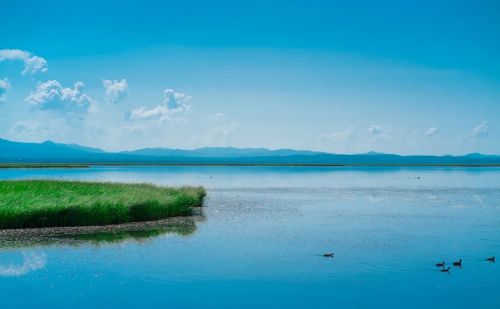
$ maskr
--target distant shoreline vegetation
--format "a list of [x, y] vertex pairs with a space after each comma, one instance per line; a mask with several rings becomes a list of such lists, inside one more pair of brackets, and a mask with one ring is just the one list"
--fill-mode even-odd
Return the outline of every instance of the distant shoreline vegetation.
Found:
[[500, 163], [480, 163], [476, 164], [472, 163], [439, 163], [435, 164], [429, 163], [414, 163], [416, 164], [408, 163], [358, 163], [360, 164], [352, 163], [296, 163], [199, 163], [193, 162], [195, 163], [81, 163], [11, 163], [0, 163], [0, 169], [22, 169], [67, 168], [90, 168], [93, 166], [173, 166], [198, 166], [202, 167], [219, 166], [245, 166], [296, 167], [500, 167]]
[[88, 164], [76, 164], [78, 163], [73, 164], [67, 163], [69, 164], [53, 163], [0, 163], [0, 168], [8, 169], [9, 168], [32, 168], [36, 169], [49, 168], [88, 168], [91, 166]]
[[191, 215], [193, 207], [201, 207], [206, 193], [203, 187], [185, 187], [179, 188], [163, 187], [147, 184], [130, 184], [99, 182], [36, 180], [9, 180], [0, 182], [0, 229], [45, 227], [82, 226], [92, 226], [156, 220], [171, 217]]

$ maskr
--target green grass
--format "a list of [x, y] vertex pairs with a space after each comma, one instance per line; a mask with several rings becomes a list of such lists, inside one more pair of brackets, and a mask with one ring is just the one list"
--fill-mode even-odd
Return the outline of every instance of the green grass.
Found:
[[0, 169], [15, 168], [25, 168], [23, 169], [32, 168], [36, 169], [47, 168], [86, 168], [91, 167], [87, 164], [59, 163], [0, 163]]
[[94, 166], [177, 166], [245, 166], [296, 167], [468, 167], [472, 168], [477, 167], [500, 167], [500, 163], [419, 163], [415, 164], [411, 163], [195, 163], [141, 163], [136, 163], [54, 163], [0, 163], [0, 169], [18, 168], [23, 169], [34, 168], [32, 169], [53, 168], [90, 168]]
[[168, 217], [190, 215], [193, 207], [201, 206], [205, 195], [205, 190], [201, 187], [190, 187], [176, 188], [162, 187], [146, 184], [132, 184], [35, 180], [25, 180], [21, 181], [0, 181], [0, 229], [11, 228], [106, 225], [130, 222], [154, 220]]

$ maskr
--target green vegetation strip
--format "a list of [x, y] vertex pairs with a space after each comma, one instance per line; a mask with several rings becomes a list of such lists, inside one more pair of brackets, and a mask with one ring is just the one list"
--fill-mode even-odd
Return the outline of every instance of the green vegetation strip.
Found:
[[83, 226], [117, 224], [131, 222], [155, 220], [170, 217], [190, 215], [193, 207], [202, 206], [203, 199], [206, 193], [202, 187], [187, 187], [177, 188], [161, 187], [148, 184], [131, 184], [63, 181], [37, 180], [25, 180], [21, 181], [0, 181], [0, 229], [11, 228], [52, 227], [61, 226]]
[[293, 167], [472, 167], [500, 167], [500, 163], [424, 163], [420, 164], [416, 163], [361, 163], [358, 164], [354, 163], [198, 163], [193, 163], [81, 163], [83, 164], [75, 163], [62, 164], [56, 163], [45, 163], [41, 164], [33, 163], [0, 163], [0, 169], [13, 169], [17, 168], [22, 169], [27, 169], [31, 168], [35, 169], [52, 168], [89, 168], [93, 166], [154, 166], [199, 166], [203, 167], [218, 166], [246, 166]]
[[0, 163], [0, 169], [15, 168], [32, 168], [36, 169], [47, 168], [86, 168], [91, 167], [87, 164], [74, 164], [68, 163], [70, 164], [58, 163]]

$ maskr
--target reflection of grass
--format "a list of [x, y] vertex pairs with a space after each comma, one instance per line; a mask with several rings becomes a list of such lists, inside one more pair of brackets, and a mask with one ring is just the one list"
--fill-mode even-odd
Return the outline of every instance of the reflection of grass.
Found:
[[201, 206], [206, 191], [200, 187], [169, 188], [145, 184], [130, 184], [66, 181], [36, 180], [26, 180], [24, 181], [0, 181], [0, 228], [18, 228], [41, 227], [70, 226], [83, 226], [116, 224], [129, 222], [153, 220], [170, 217], [190, 215], [193, 207]]
[[62, 228], [67, 229], [64, 233], [56, 229], [50, 229], [44, 234], [37, 235], [35, 231], [34, 236], [29, 233], [20, 234], [12, 233], [8, 236], [0, 234], [0, 249], [19, 248], [59, 245], [64, 245], [77, 246], [89, 244], [97, 246], [109, 244], [116, 244], [130, 241], [139, 242], [149, 241], [158, 236], [169, 235], [187, 236], [193, 234], [196, 230], [195, 218], [190, 217], [175, 223], [164, 223], [165, 220], [159, 221], [151, 226], [143, 225], [135, 222], [133, 226], [123, 225], [118, 225], [111, 227], [103, 227], [105, 230], [98, 229], [94, 231], [92, 229], [79, 231], [71, 230], [75, 228]]
[[149, 240], [155, 237], [168, 234], [173, 234], [181, 236], [186, 236], [192, 234], [196, 229], [196, 224], [186, 224], [184, 225], [176, 225], [168, 227], [157, 228], [142, 230], [107, 232], [102, 232], [83, 234], [68, 235], [61, 237], [70, 240], [72, 240], [77, 243], [82, 243], [87, 242], [95, 244], [118, 243], [130, 240], [140, 241]]

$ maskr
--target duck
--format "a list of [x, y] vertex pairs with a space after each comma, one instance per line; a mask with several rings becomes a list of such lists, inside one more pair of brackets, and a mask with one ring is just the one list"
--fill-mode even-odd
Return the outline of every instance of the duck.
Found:
[[495, 257], [493, 256], [488, 258], [487, 257], [486, 261], [493, 262], [495, 262]]
[[444, 262], [436, 263], [435, 266], [440, 267], [444, 267], [445, 266], [445, 262], [443, 261]]
[[448, 268], [444, 268], [440, 270], [440, 272], [444, 272], [449, 273], [450, 271], [450, 267], [446, 267]]
[[460, 260], [453, 262], [453, 266], [456, 266], [461, 267], [462, 265], [462, 259], [458, 259]]
[[323, 256], [326, 257], [334, 257], [334, 253], [328, 252], [329, 253], [324, 253]]

